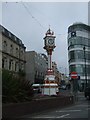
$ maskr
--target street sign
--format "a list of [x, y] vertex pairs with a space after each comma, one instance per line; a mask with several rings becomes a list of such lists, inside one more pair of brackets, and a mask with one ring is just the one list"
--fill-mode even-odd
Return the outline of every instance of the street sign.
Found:
[[71, 72], [71, 78], [73, 79], [77, 79], [78, 77], [78, 76], [77, 72]]

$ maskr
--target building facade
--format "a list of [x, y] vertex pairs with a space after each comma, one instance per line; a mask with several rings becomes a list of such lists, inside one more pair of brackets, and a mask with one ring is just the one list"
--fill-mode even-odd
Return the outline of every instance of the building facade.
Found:
[[52, 69], [54, 73], [56, 81], [58, 84], [59, 85], [61, 81], [61, 74], [58, 69], [57, 66], [56, 62], [52, 62]]
[[77, 72], [80, 79], [79, 81], [78, 79], [79, 86], [83, 89], [85, 88], [86, 82], [89, 83], [90, 79], [90, 26], [87, 25], [82, 23], [76, 23], [74, 24], [70, 26], [69, 25], [68, 32], [68, 55], [69, 69], [69, 73], [74, 72], [72, 71], [76, 71]]
[[26, 79], [32, 82], [30, 83], [33, 84], [42, 84], [46, 73], [47, 67], [47, 56], [44, 54], [38, 54], [37, 52], [33, 51], [27, 51], [26, 54]]
[[0, 36], [0, 44], [2, 41], [2, 50], [0, 51], [2, 54], [2, 69], [5, 69], [11, 71], [16, 72], [16, 73], [21, 71], [24, 72], [25, 72], [25, 62], [26, 64], [25, 57], [25, 52], [26, 48], [20, 39], [13, 34], [5, 28], [4, 27], [0, 25], [0, 32], [1, 30], [0, 34], [1, 38]]

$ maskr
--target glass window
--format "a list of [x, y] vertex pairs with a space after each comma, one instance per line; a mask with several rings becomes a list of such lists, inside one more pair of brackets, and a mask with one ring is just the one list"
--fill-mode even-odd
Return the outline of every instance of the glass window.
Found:
[[81, 50], [74, 50], [76, 51], [71, 51], [69, 54], [69, 59], [84, 59], [84, 52]]
[[83, 71], [83, 65], [78, 65], [80, 64], [76, 65], [76, 69], [77, 73], [82, 73]]
[[76, 71], [78, 75], [84, 75], [85, 73], [85, 66], [80, 64], [81, 65], [78, 64], [76, 65], [71, 65], [70, 68], [70, 74], [72, 71]]
[[70, 68], [70, 74], [72, 71], [76, 71], [76, 65], [71, 65]]
[[90, 40], [86, 38], [82, 37], [72, 37], [74, 38], [70, 38], [68, 41], [68, 45], [70, 46], [71, 45], [83, 45], [90, 46]]
[[83, 51], [79, 50], [78, 50], [76, 51], [75, 52], [75, 59], [83, 59], [84, 57]]

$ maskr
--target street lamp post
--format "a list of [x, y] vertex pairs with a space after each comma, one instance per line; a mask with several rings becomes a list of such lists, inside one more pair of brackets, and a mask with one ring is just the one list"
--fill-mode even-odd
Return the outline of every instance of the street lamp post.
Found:
[[84, 51], [84, 55], [85, 67], [85, 72], [84, 70], [85, 74], [86, 86], [84, 87], [87, 87], [87, 77], [86, 64], [86, 58], [85, 49], [86, 49], [84, 45], [83, 49]]

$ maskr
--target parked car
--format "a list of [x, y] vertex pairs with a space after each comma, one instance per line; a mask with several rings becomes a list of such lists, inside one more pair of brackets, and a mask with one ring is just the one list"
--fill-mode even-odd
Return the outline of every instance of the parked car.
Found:
[[90, 101], [90, 87], [86, 87], [84, 93], [84, 94], [87, 99], [88, 96]]

